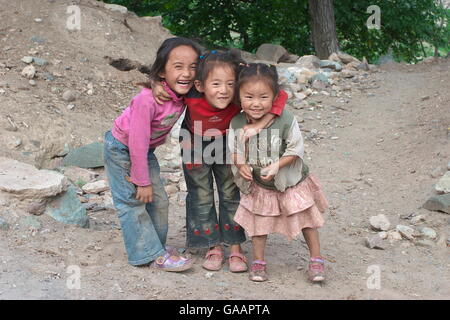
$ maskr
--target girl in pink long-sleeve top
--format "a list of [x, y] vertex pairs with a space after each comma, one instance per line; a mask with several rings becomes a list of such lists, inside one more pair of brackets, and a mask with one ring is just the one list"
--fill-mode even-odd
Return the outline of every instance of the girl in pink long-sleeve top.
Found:
[[105, 166], [114, 202], [119, 217], [129, 264], [134, 265], [143, 265], [153, 262], [152, 266], [165, 271], [181, 271], [189, 269], [194, 261], [177, 255], [174, 248], [166, 247], [166, 242], [168, 227], [168, 198], [160, 178], [160, 168], [154, 153], [155, 148], [163, 143], [173, 126], [184, 111], [183, 97], [192, 87], [200, 51], [197, 44], [186, 38], [177, 37], [165, 40], [157, 52], [157, 56], [150, 71], [151, 80], [161, 81], [172, 97], [162, 105], [155, 103], [151, 89], [143, 88], [139, 94], [133, 98], [130, 104], [114, 122], [113, 128], [105, 134], [104, 154]]

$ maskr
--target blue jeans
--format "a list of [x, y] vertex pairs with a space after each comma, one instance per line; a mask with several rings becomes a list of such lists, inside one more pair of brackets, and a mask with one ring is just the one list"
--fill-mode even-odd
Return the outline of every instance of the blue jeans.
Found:
[[165, 247], [168, 229], [168, 213], [169, 201], [163, 185], [160, 178], [160, 168], [157, 159], [154, 154], [154, 149], [150, 149], [148, 153], [148, 163], [153, 190], [153, 201], [146, 204], [136, 200], [136, 186], [125, 180], [125, 177], [130, 175], [131, 162], [128, 147], [119, 141], [109, 131], [105, 133], [104, 148], [104, 157], [105, 167], [113, 199], [114, 205], [117, 211], [123, 236], [129, 264], [134, 265], [140, 265], [147, 264], [165, 253]]
[[[188, 192], [186, 199], [186, 231], [187, 235], [186, 246], [192, 248], [208, 248], [226, 243], [230, 245], [240, 244], [246, 241], [244, 230], [233, 220], [240, 201], [240, 192], [234, 181], [230, 165], [226, 163], [227, 147], [226, 136], [221, 136], [211, 140], [200, 136], [201, 146], [195, 146], [193, 134], [187, 138], [192, 140], [184, 141], [185, 137], [180, 136], [181, 148], [183, 160], [183, 170]], [[219, 138], [221, 149], [214, 149], [214, 155], [205, 155], [205, 150], [209, 150], [212, 143], [216, 143]], [[216, 209], [213, 184], [215, 179], [219, 198], [218, 215]]]

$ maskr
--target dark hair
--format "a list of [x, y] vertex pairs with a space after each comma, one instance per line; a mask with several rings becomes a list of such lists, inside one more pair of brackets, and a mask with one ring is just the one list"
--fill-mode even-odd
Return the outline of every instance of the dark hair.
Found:
[[[237, 84], [237, 88], [239, 89], [242, 85], [248, 82], [258, 80], [262, 80], [266, 82], [274, 93], [276, 97], [279, 91], [278, 75], [276, 67], [272, 65], [261, 63], [250, 63], [242, 67], [239, 73]], [[239, 101], [239, 93], [237, 89], [236, 100]]]
[[[164, 70], [170, 54], [172, 50], [180, 46], [188, 46], [192, 48], [196, 52], [199, 57], [201, 53], [201, 49], [199, 45], [195, 42], [187, 38], [181, 37], [175, 37], [167, 39], [162, 43], [157, 52], [155, 60], [150, 69], [148, 73], [151, 80], [156, 81], [160, 81], [162, 80], [159, 76], [160, 73], [165, 71]], [[151, 88], [151, 85], [148, 81], [143, 83], [137, 83], [146, 87]]]
[[240, 58], [236, 53], [230, 51], [220, 52], [213, 50], [201, 56], [199, 64], [197, 68], [195, 80], [199, 80], [203, 84], [207, 78], [209, 74], [215, 67], [219, 65], [223, 65], [231, 67], [237, 78], [240, 66], [241, 65], [245, 64], [245, 61]]

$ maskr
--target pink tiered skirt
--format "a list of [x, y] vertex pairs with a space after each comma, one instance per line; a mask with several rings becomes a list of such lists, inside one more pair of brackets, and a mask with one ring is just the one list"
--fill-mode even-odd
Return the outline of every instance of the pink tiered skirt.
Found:
[[303, 228], [319, 228], [325, 223], [322, 214], [328, 207], [328, 202], [324, 195], [319, 183], [315, 177], [310, 174], [305, 180], [295, 186], [288, 188], [283, 192], [265, 189], [254, 183], [251, 184], [250, 194], [241, 194], [240, 204], [233, 220], [244, 228], [250, 237], [277, 233], [285, 235], [290, 240], [296, 238], [301, 232]]

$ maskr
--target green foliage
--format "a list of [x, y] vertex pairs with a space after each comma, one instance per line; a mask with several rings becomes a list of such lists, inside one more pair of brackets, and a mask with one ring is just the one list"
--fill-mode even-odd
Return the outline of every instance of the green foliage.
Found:
[[[140, 16], [151, 15], [163, 15], [163, 23], [173, 34], [197, 39], [207, 48], [237, 47], [254, 53], [261, 43], [280, 44], [293, 53], [300, 55], [315, 53], [310, 38], [310, 32], [308, 10], [308, 0], [106, 0], [105, 2], [123, 5]], [[430, 54], [430, 49], [424, 43], [440, 48], [440, 52], [445, 54], [448, 50], [450, 41], [450, 12], [435, 4], [435, 0], [341, 0], [334, 1], [337, 35], [341, 50], [361, 58], [365, 56], [371, 63], [375, 62], [379, 57], [391, 51], [397, 60], [415, 62]], [[381, 30], [368, 29], [366, 23], [371, 14], [365, 11], [371, 5], [378, 5], [381, 10]]]

